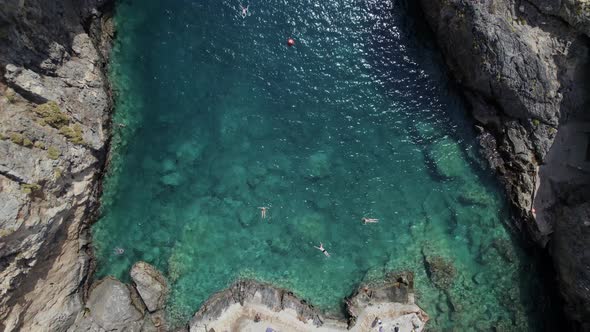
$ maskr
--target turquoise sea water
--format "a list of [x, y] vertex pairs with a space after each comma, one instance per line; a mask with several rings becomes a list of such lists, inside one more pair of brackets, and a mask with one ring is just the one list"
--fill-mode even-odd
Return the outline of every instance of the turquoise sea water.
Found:
[[[430, 314], [432, 331], [450, 328], [513, 331], [537, 330], [539, 288], [531, 262], [514, 244], [504, 226], [507, 219], [506, 205], [492, 176], [484, 170], [476, 149], [472, 127], [457, 96], [449, 86], [437, 51], [402, 2], [359, 0], [318, 1], [302, 0], [245, 1], [250, 13], [243, 19], [238, 1], [179, 0], [175, 1], [131, 0], [119, 2], [116, 18], [118, 33], [110, 71], [117, 93], [112, 159], [102, 201], [102, 216], [93, 229], [99, 276], [112, 275], [127, 281], [130, 266], [141, 259], [163, 270], [171, 285], [167, 316], [173, 324], [184, 324], [205, 300], [240, 277], [250, 277], [288, 288], [331, 315], [341, 315], [342, 301], [364, 280], [378, 278], [388, 271], [413, 270], [418, 302]], [[427, 272], [426, 261], [443, 262], [436, 271], [450, 271], [451, 276], [435, 286]], [[361, 217], [379, 218], [379, 224], [362, 225]], [[330, 259], [312, 247], [321, 243], [329, 250]], [[261, 219], [260, 206], [269, 206], [267, 218]], [[288, 36], [296, 39], [295, 47], [286, 47]], [[115, 255], [114, 248], [126, 249], [123, 255]]]

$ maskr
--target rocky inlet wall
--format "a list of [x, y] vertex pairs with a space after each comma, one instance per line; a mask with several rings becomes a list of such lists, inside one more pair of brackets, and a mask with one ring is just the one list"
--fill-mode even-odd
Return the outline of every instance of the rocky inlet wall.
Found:
[[0, 331], [63, 331], [71, 324], [83, 306], [84, 290], [91, 268], [89, 252], [89, 223], [95, 219], [98, 203], [100, 177], [105, 164], [109, 133], [108, 128], [111, 99], [105, 75], [106, 63], [113, 32], [109, 17], [101, 14], [108, 1], [90, 1], [0, 0]]
[[514, 226], [528, 238], [547, 248], [553, 259], [559, 282], [558, 287], [566, 303], [566, 312], [581, 330], [590, 330], [590, 255], [587, 248], [590, 239], [589, 204], [590, 155], [588, 145], [590, 126], [590, 62], [590, 2], [583, 0], [420, 0], [425, 17], [435, 34], [450, 71], [462, 90], [480, 127], [480, 142], [489, 162], [498, 173], [514, 209]]
[[[6, 331], [33, 330], [64, 331], [82, 316], [87, 281], [91, 272], [88, 225], [94, 219], [98, 204], [100, 177], [106, 161], [111, 103], [105, 68], [113, 32], [109, 16], [104, 14], [110, 0], [88, 0], [84, 1], [0, 0], [0, 328]], [[566, 310], [579, 329], [590, 329], [590, 256], [587, 249], [590, 236], [587, 135], [590, 121], [587, 110], [589, 103], [588, 56], [590, 27], [587, 0], [420, 0], [426, 19], [434, 31], [451, 72], [463, 90], [481, 127], [481, 142], [489, 161], [500, 175], [515, 210], [515, 225], [538, 243], [549, 248], [560, 282], [559, 286], [567, 305]]]

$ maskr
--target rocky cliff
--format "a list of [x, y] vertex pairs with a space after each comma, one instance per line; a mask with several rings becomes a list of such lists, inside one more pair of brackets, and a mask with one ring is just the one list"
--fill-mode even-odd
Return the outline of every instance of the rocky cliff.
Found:
[[580, 0], [420, 0], [425, 17], [435, 34], [451, 73], [464, 93], [480, 129], [480, 141], [489, 162], [500, 176], [515, 212], [514, 225], [536, 243], [548, 249], [553, 258], [560, 289], [566, 304], [566, 312], [580, 330], [590, 330], [590, 255], [587, 248], [590, 235], [588, 200], [590, 193], [590, 153], [589, 149], [590, 115], [587, 110], [590, 105], [590, 66], [589, 59], [590, 39], [590, 1]]
[[[149, 294], [135, 307], [138, 295], [128, 287], [110, 279], [95, 284], [86, 304], [92, 307], [91, 311], [83, 310], [87, 281], [90, 271], [88, 226], [96, 214], [100, 175], [106, 160], [111, 102], [105, 71], [112, 31], [109, 15], [103, 15], [111, 0], [57, 1], [29, 0], [0, 0], [0, 328], [6, 331], [30, 330], [63, 331], [70, 327], [90, 330], [126, 318], [121, 324], [150, 325], [144, 316], [160, 299]], [[462, 89], [481, 128], [480, 138], [488, 159], [500, 175], [516, 212], [515, 225], [552, 253], [568, 313], [580, 329], [590, 330], [590, 254], [587, 249], [590, 230], [588, 133], [590, 129], [589, 102], [590, 67], [588, 61], [590, 25], [588, 0], [420, 0], [425, 16], [436, 35], [451, 72]], [[102, 315], [118, 303], [125, 303], [127, 317]], [[198, 325], [204, 307], [193, 320], [192, 327]]]
[[100, 14], [107, 4], [106, 0], [62, 1], [28, 0], [0, 0], [0, 331], [63, 331], [71, 324], [82, 308], [86, 281], [90, 271], [88, 227], [96, 212], [98, 199], [100, 174], [105, 162], [111, 99], [105, 75], [105, 66], [112, 36], [112, 28], [109, 17]]

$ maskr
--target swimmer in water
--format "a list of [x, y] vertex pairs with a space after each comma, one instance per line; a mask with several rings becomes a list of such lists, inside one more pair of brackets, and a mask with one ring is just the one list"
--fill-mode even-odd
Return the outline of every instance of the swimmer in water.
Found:
[[248, 14], [248, 9], [249, 5], [245, 7], [241, 4], [240, 3], [241, 13], [242, 18], [246, 18], [246, 17]]
[[379, 219], [371, 218], [369, 218], [363, 217], [361, 220], [363, 224], [374, 223], [378, 223]]
[[116, 256], [121, 255], [126, 251], [123, 248], [117, 247], [113, 249], [113, 251]]
[[269, 208], [270, 207], [259, 207], [259, 208], [261, 211], [261, 218], [264, 219], [266, 218], [266, 213]]
[[313, 247], [323, 252], [326, 257], [330, 257], [330, 255], [325, 248], [324, 248], [322, 243], [320, 241], [320, 245], [319, 247], [315, 246]]

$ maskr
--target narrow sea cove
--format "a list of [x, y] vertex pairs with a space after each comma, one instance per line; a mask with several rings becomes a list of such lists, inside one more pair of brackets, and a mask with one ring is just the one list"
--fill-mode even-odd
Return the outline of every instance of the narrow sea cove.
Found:
[[[127, 0], [117, 6], [118, 35], [111, 65], [111, 77], [117, 92], [112, 158], [102, 200], [102, 216], [92, 230], [98, 265], [97, 277], [112, 275], [127, 281], [130, 266], [140, 259], [155, 265], [166, 275], [172, 288], [166, 311], [172, 324], [184, 324], [208, 297], [243, 276], [287, 288], [331, 315], [340, 316], [343, 300], [364, 280], [381, 277], [389, 271], [410, 270], [415, 273], [418, 304], [432, 317], [428, 325], [435, 331], [445, 328], [520, 331], [538, 331], [540, 287], [533, 264], [514, 242], [505, 226], [508, 221], [507, 203], [478, 153], [472, 125], [456, 92], [450, 87], [437, 49], [403, 2], [345, 0], [320, 2], [308, 0], [270, 1], [183, 1]], [[331, 255], [329, 259], [313, 247], [322, 242]], [[362, 217], [379, 218], [379, 223], [362, 225]], [[266, 218], [262, 219], [259, 207], [269, 207]], [[295, 47], [286, 47], [289, 36], [295, 39]], [[242, 18], [240, 6], [248, 7], [248, 15]]]

